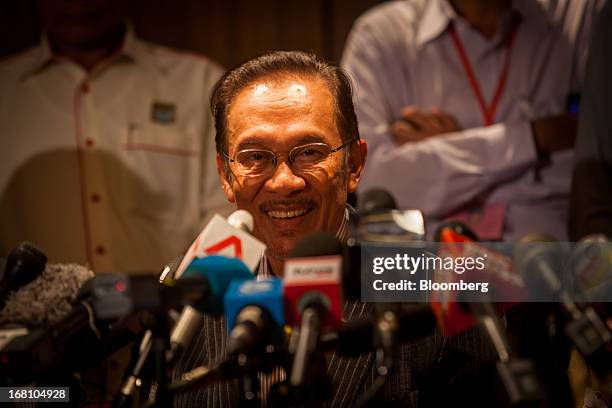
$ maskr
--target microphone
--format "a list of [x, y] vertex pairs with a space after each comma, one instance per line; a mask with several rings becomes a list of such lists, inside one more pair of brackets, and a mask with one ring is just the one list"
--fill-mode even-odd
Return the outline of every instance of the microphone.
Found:
[[[476, 325], [477, 321], [476, 317], [471, 313], [465, 305], [458, 301], [458, 294], [454, 291], [445, 291], [442, 297], [434, 291], [430, 303], [439, 325], [445, 336], [452, 336], [464, 331]], [[467, 235], [474, 236], [467, 226], [457, 221], [453, 221], [442, 224], [437, 230], [435, 239], [442, 244], [442, 251], [446, 251], [448, 249], [459, 251], [463, 249], [463, 245], [452, 245], [473, 241]], [[455, 278], [454, 271], [448, 271], [442, 280]], [[439, 273], [436, 278], [441, 279]], [[468, 233], [464, 235], [459, 232]], [[439, 256], [441, 251], [438, 251]]]
[[432, 305], [437, 315], [444, 334], [451, 336], [468, 329], [476, 324], [476, 320], [472, 313], [465, 307], [465, 302], [495, 299], [495, 310], [500, 313], [520, 303], [528, 300], [527, 285], [509, 257], [503, 254], [508, 250], [504, 247], [500, 248], [496, 246], [501, 252], [474, 241], [475, 234], [464, 224], [458, 221], [447, 221], [436, 232], [435, 239], [440, 242], [438, 246], [438, 256], [447, 255], [456, 258], [481, 260], [483, 268], [470, 268], [466, 274], [458, 274], [451, 270], [442, 269], [435, 272], [434, 278], [442, 282], [456, 282], [460, 279], [478, 283], [486, 282], [488, 288], [486, 294], [480, 293], [475, 295], [450, 291], [440, 295], [435, 291], [432, 295]]
[[47, 261], [46, 255], [38, 248], [34, 245], [28, 242], [23, 242], [11, 250], [4, 264], [4, 272], [0, 281], [0, 311], [5, 305], [11, 292], [16, 290], [29, 283], [39, 276], [40, 276], [44, 269]]
[[[170, 385], [169, 390], [173, 392], [179, 392], [197, 386], [203, 386], [220, 381], [225, 381], [240, 375], [253, 376], [253, 366], [262, 371], [272, 368], [275, 363], [284, 358], [276, 349], [268, 349], [269, 345], [277, 346], [283, 339], [284, 313], [283, 285], [281, 279], [275, 278], [268, 278], [260, 280], [235, 280], [231, 282], [224, 296], [224, 306], [228, 330], [227, 351], [228, 357], [213, 368], [199, 367], [183, 374], [180, 380]], [[254, 386], [253, 382], [247, 381], [248, 386]], [[251, 361], [249, 357], [256, 357]]]
[[[97, 275], [83, 284], [75, 300], [74, 305], [58, 322], [46, 327], [40, 327], [25, 336], [16, 338], [4, 347], [0, 356], [3, 362], [2, 375], [6, 382], [17, 383], [29, 382], [60, 368], [73, 372], [81, 371], [101, 361], [131, 341], [142, 329], [134, 312], [144, 311], [159, 312], [177, 306], [186, 301], [200, 302], [208, 290], [208, 285], [200, 279], [185, 279], [173, 287], [164, 287], [159, 285], [155, 276], [151, 275], [127, 276], [107, 273]], [[54, 310], [54, 304], [46, 304], [44, 310]]]
[[565, 254], [562, 247], [552, 238], [547, 236], [535, 234], [522, 238], [515, 250], [515, 261], [523, 274], [535, 296], [541, 296], [545, 299], [558, 299], [567, 320], [565, 324], [565, 334], [597, 375], [601, 378], [608, 390], [612, 391], [612, 353], [607, 349], [612, 341], [612, 331], [590, 305], [583, 306], [576, 304], [571, 295], [565, 288], [558, 276], [561, 266], [561, 261]]
[[[167, 360], [171, 363], [177, 360], [179, 354], [184, 350], [199, 328], [203, 313], [221, 313], [223, 307], [222, 300], [224, 294], [231, 279], [247, 279], [252, 278], [252, 274], [243, 277], [244, 265], [251, 273], [255, 271], [266, 248], [265, 244], [250, 235], [254, 225], [253, 217], [247, 210], [237, 210], [230, 215], [227, 220], [218, 215], [214, 216], [191, 246], [181, 261], [173, 276], [178, 280], [193, 263], [192, 273], [199, 274], [208, 279], [219, 280], [219, 285], [216, 285], [214, 295], [206, 308], [196, 309], [191, 306], [185, 306], [171, 332], [170, 341], [170, 349], [167, 354]], [[236, 258], [240, 263], [221, 265], [218, 260]], [[227, 272], [230, 280], [220, 280]], [[211, 273], [207, 276], [203, 276], [208, 268]], [[163, 279], [167, 274], [167, 269], [162, 273]], [[207, 261], [210, 256], [216, 256]]]
[[390, 193], [383, 189], [373, 189], [365, 192], [359, 197], [358, 204], [359, 215], [356, 230], [356, 237], [362, 241], [376, 242], [421, 241], [425, 239], [425, 224], [423, 215], [420, 210], [398, 210], [395, 201]]
[[358, 197], [357, 208], [359, 214], [365, 215], [397, 209], [397, 205], [395, 200], [391, 194], [386, 190], [382, 188], [373, 188], [366, 191]]
[[286, 315], [288, 323], [294, 326], [300, 326], [299, 336], [289, 381], [292, 387], [301, 387], [306, 383], [306, 379], [310, 374], [310, 364], [318, 345], [320, 332], [339, 328], [341, 324], [341, 318], [343, 299], [341, 282], [342, 266], [342, 245], [333, 235], [325, 233], [316, 233], [306, 237], [297, 244], [292, 253], [291, 257], [286, 260], [284, 274], [286, 310]]
[[[456, 329], [460, 327], [465, 330], [475, 322], [480, 323], [497, 354], [498, 360], [496, 367], [498, 375], [504, 394], [504, 398], [510, 407], [538, 406], [544, 397], [542, 385], [533, 362], [527, 359], [518, 358], [511, 346], [502, 321], [499, 316], [498, 312], [490, 301], [484, 300], [467, 303], [469, 310], [464, 310], [455, 293], [451, 292], [445, 296], [451, 298], [450, 302], [445, 302], [446, 309], [444, 310], [442, 302], [432, 302], [432, 307], [443, 324], [451, 323], [451, 328]], [[464, 248], [469, 248], [473, 241], [470, 237], [476, 236], [468, 227], [457, 221], [453, 221], [442, 226], [439, 231], [439, 240], [447, 245], [444, 250], [454, 251], [464, 255]]]
[[203, 258], [210, 255], [219, 255], [239, 259], [252, 271], [256, 270], [258, 264], [267, 246], [251, 235], [254, 222], [251, 214], [244, 210], [237, 210], [229, 216], [227, 220], [216, 213], [188, 250], [178, 267], [175, 274], [175, 279], [180, 278], [192, 261], [196, 258]]
[[[336, 350], [339, 354], [349, 357], [354, 357], [371, 352], [380, 347], [380, 340], [377, 332], [380, 321], [372, 316], [349, 320], [337, 331], [323, 334], [320, 343], [322, 350]], [[397, 330], [396, 334], [398, 343], [405, 343], [432, 334], [437, 328], [436, 318], [428, 304], [397, 303], [397, 309], [393, 311], [396, 315], [397, 323]]]
[[282, 342], [284, 321], [284, 304], [282, 280], [277, 278], [269, 278], [261, 280], [233, 281], [224, 297], [225, 315], [227, 320], [228, 334], [228, 355], [235, 356], [242, 354], [249, 356], [262, 351], [265, 346], [269, 344], [277, 345]]
[[40, 275], [32, 281], [11, 294], [5, 306], [0, 312], [0, 324], [12, 323], [19, 324], [29, 327], [37, 327], [48, 328], [59, 322], [69, 314], [72, 309], [72, 303], [76, 299], [80, 289], [86, 281], [93, 277], [94, 273], [86, 267], [75, 264], [48, 264]]
[[607, 236], [600, 234], [592, 234], [584, 237], [576, 244], [572, 253], [569, 261], [571, 273], [568, 274], [569, 282], [567, 286], [574, 288], [573, 292], [579, 301], [596, 302], [612, 302], [612, 244]]
[[202, 258], [195, 258], [187, 268], [178, 282], [186, 278], [199, 278], [208, 283], [210, 293], [205, 302], [198, 305], [185, 305], [170, 334], [170, 348], [167, 354], [167, 362], [174, 362], [187, 346], [201, 325], [202, 313], [218, 314], [223, 313], [223, 298], [232, 280], [244, 280], [253, 279], [253, 274], [245, 264], [239, 259], [215, 255]]

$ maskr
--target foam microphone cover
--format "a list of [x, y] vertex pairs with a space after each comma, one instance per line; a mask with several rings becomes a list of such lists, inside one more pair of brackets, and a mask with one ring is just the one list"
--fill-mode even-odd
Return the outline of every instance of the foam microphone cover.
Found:
[[290, 257], [309, 257], [320, 256], [343, 255], [344, 251], [342, 243], [332, 234], [324, 232], [318, 232], [311, 234], [298, 242], [291, 253]]
[[228, 288], [229, 284], [234, 280], [242, 280], [253, 279], [253, 275], [248, 267], [239, 259], [215, 255], [211, 255], [203, 258], [194, 258], [185, 271], [183, 277], [205, 278], [209, 282], [211, 295], [207, 302], [201, 305], [194, 305], [195, 308], [203, 312], [212, 313], [223, 313], [223, 297]]
[[8, 256], [4, 265], [4, 272], [0, 281], [0, 308], [4, 306], [10, 292], [16, 290], [37, 278], [41, 274], [45, 267], [47, 260], [46, 255], [35, 245], [28, 242], [23, 242], [16, 247], [12, 249]]
[[83, 266], [75, 264], [48, 264], [40, 276], [11, 294], [4, 308], [0, 313], [0, 324], [13, 323], [20, 324], [30, 327], [40, 327], [47, 328], [61, 321], [73, 309], [72, 302], [76, 299], [82, 285], [94, 275], [93, 271]]

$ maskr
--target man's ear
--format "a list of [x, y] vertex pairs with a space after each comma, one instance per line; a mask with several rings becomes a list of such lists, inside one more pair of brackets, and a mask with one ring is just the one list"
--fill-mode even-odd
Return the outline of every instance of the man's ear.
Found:
[[359, 183], [365, 164], [367, 156], [367, 150], [368, 152], [367, 143], [363, 140], [359, 140], [353, 144], [350, 151], [349, 159], [349, 163], [348, 192], [351, 193], [355, 191]]
[[235, 196], [230, 179], [231, 180], [232, 175], [226, 173], [227, 168], [225, 160], [217, 152], [216, 158], [216, 162], [217, 170], [221, 183], [222, 187], [227, 198], [229, 202], [234, 203], [235, 201]]

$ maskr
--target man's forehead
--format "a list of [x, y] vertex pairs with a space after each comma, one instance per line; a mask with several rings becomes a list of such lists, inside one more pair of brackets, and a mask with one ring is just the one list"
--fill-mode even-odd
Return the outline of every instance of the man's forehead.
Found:
[[333, 137], [331, 133], [336, 133], [336, 123], [334, 104], [334, 99], [325, 82], [313, 75], [289, 75], [264, 77], [247, 84], [235, 97], [228, 111], [228, 141], [232, 146], [240, 134], [240, 139], [263, 130], [275, 128], [298, 127], [302, 129], [315, 127], [319, 130], [313, 133], [326, 134]]
[[301, 104], [313, 98], [315, 103], [324, 103], [329, 101], [320, 99], [333, 98], [326, 84], [320, 79], [314, 76], [296, 73], [298, 74], [281, 74], [265, 76], [257, 79], [251, 82], [238, 92], [234, 99], [233, 105], [237, 103], [258, 104]]

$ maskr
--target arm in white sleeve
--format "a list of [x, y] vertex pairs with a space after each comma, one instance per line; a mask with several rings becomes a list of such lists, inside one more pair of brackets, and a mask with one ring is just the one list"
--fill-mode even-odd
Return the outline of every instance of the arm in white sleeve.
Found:
[[380, 38], [380, 27], [358, 23], [349, 37], [341, 65], [350, 73], [356, 89], [356, 108], [360, 132], [369, 145], [369, 156], [360, 188], [383, 187], [394, 195], [400, 207], [421, 209], [426, 215], [436, 217], [443, 216], [466, 204], [495, 185], [512, 179], [521, 175], [535, 163], [537, 158], [529, 119], [512, 123], [499, 123], [492, 126], [467, 129], [461, 131], [433, 137], [424, 141], [397, 145], [390, 134], [390, 125], [400, 117], [390, 106], [403, 106], [415, 103], [411, 90], [411, 71], [397, 62], [400, 57], [410, 60], [408, 55], [393, 38]]
[[466, 204], [495, 185], [509, 180], [520, 175], [535, 162], [536, 156], [531, 137], [530, 125], [526, 123], [508, 124], [500, 123], [492, 126], [468, 129], [431, 138], [421, 142], [411, 143], [398, 146], [392, 141], [387, 131], [377, 134], [371, 133], [366, 137], [370, 145], [370, 151], [362, 185], [365, 189], [376, 186], [385, 188], [393, 194], [401, 208], [419, 208], [428, 216], [441, 217]]

